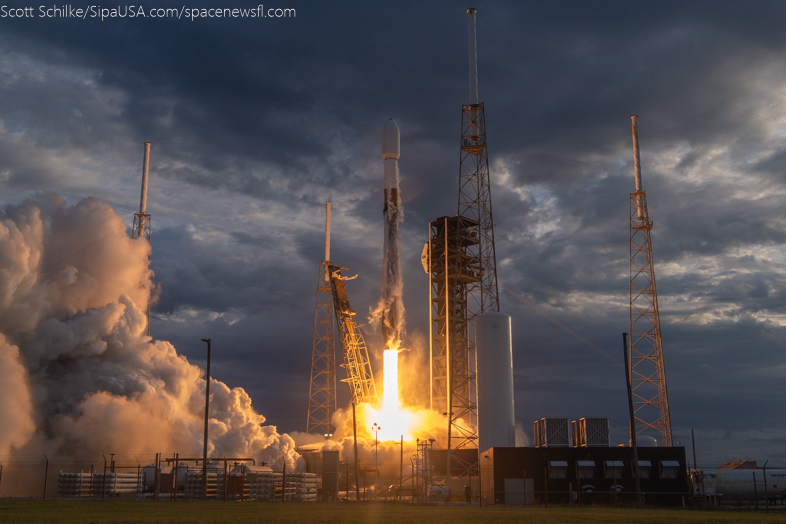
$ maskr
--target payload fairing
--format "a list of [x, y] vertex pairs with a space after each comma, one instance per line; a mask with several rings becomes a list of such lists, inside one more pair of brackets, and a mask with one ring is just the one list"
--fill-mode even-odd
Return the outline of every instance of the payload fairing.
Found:
[[384, 163], [384, 250], [383, 271], [381, 287], [382, 301], [382, 330], [386, 349], [398, 349], [400, 345], [403, 320], [403, 308], [402, 297], [403, 283], [400, 269], [399, 236], [399, 222], [404, 218], [399, 191], [399, 181], [398, 160], [400, 156], [400, 134], [398, 126], [392, 118], [386, 122], [383, 131], [382, 156]]

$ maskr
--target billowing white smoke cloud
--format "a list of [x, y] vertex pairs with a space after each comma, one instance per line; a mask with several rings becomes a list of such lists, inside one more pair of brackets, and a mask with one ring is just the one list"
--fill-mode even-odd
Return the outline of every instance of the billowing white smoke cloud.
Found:
[[[204, 413], [204, 372], [179, 355], [171, 344], [147, 337], [145, 311], [151, 292], [150, 247], [146, 240], [128, 238], [124, 221], [104, 202], [91, 197], [69, 208], [59, 196], [52, 195], [0, 212], [0, 398], [0, 455], [15, 451], [60, 453], [91, 452], [201, 454]], [[270, 462], [284, 458], [291, 468], [295, 463], [294, 442], [287, 434], [279, 435], [274, 426], [263, 426], [265, 418], [253, 410], [249, 396], [240, 388], [231, 389], [221, 382], [211, 379], [210, 432], [209, 454], [256, 457]]]

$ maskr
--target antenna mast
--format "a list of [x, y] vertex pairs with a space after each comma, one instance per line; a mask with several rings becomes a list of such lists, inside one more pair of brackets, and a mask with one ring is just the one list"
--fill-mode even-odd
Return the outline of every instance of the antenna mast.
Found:
[[629, 363], [634, 411], [636, 435], [648, 435], [656, 438], [659, 445], [672, 446], [672, 435], [658, 305], [651, 241], [652, 222], [648, 216], [646, 194], [642, 184], [637, 124], [638, 116], [631, 116], [632, 128], [636, 192], [630, 194], [630, 316], [629, 320], [630, 336], [630, 358]]

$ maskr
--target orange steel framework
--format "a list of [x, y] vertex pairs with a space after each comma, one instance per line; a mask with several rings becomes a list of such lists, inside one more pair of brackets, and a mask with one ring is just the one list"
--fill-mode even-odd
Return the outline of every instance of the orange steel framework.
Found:
[[328, 262], [323, 261], [320, 265], [318, 280], [312, 361], [307, 424], [307, 433], [316, 433], [328, 436], [333, 434], [335, 429], [331, 421], [332, 415], [337, 410], [336, 397], [335, 341], [334, 328], [334, 314], [332, 288], [329, 278]]
[[448, 416], [448, 435], [447, 472], [452, 471], [451, 460], [458, 461], [468, 474], [477, 472], [477, 464], [464, 463], [451, 456], [452, 449], [473, 448], [477, 446], [477, 403], [476, 358], [474, 339], [474, 320], [482, 313], [499, 311], [499, 306], [493, 224], [486, 139], [484, 103], [462, 105], [461, 156], [458, 208], [459, 214], [455, 217], [444, 217], [431, 222], [429, 235], [430, 308], [431, 400], [433, 408]]
[[471, 346], [469, 339], [467, 313], [468, 288], [479, 281], [480, 270], [477, 258], [467, 255], [468, 248], [478, 243], [470, 233], [470, 227], [477, 225], [463, 217], [442, 217], [430, 222], [429, 266], [431, 298], [430, 311], [431, 341], [431, 408], [441, 413], [453, 413], [453, 423], [449, 429], [449, 434], [465, 441], [464, 447], [476, 437], [475, 427], [468, 424], [476, 408], [476, 401], [473, 395], [474, 375]]
[[347, 378], [341, 381], [348, 383], [354, 404], [367, 403], [377, 406], [379, 401], [365, 342], [355, 318], [356, 312], [352, 309], [346, 292], [345, 281], [356, 277], [343, 277], [340, 271], [348, 268], [327, 263], [334, 304], [333, 304], [344, 363], [342, 365], [345, 369]]
[[653, 224], [648, 215], [646, 193], [642, 188], [637, 125], [637, 116], [631, 116], [632, 124], [636, 191], [630, 195], [630, 320], [629, 365], [634, 411], [636, 435], [647, 435], [655, 437], [659, 445], [672, 446], [672, 436], [657, 295], [650, 234]]

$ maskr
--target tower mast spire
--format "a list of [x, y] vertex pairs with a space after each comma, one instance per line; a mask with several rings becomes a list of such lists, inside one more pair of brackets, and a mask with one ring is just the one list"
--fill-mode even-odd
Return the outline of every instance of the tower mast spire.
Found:
[[629, 322], [630, 338], [629, 347], [630, 355], [629, 364], [634, 412], [636, 435], [647, 435], [656, 438], [659, 445], [672, 446], [672, 436], [659, 313], [651, 240], [651, 232], [653, 224], [648, 215], [646, 195], [642, 182], [637, 123], [638, 117], [634, 115], [631, 119], [633, 142], [635, 182], [636, 191], [630, 194], [630, 313]]

